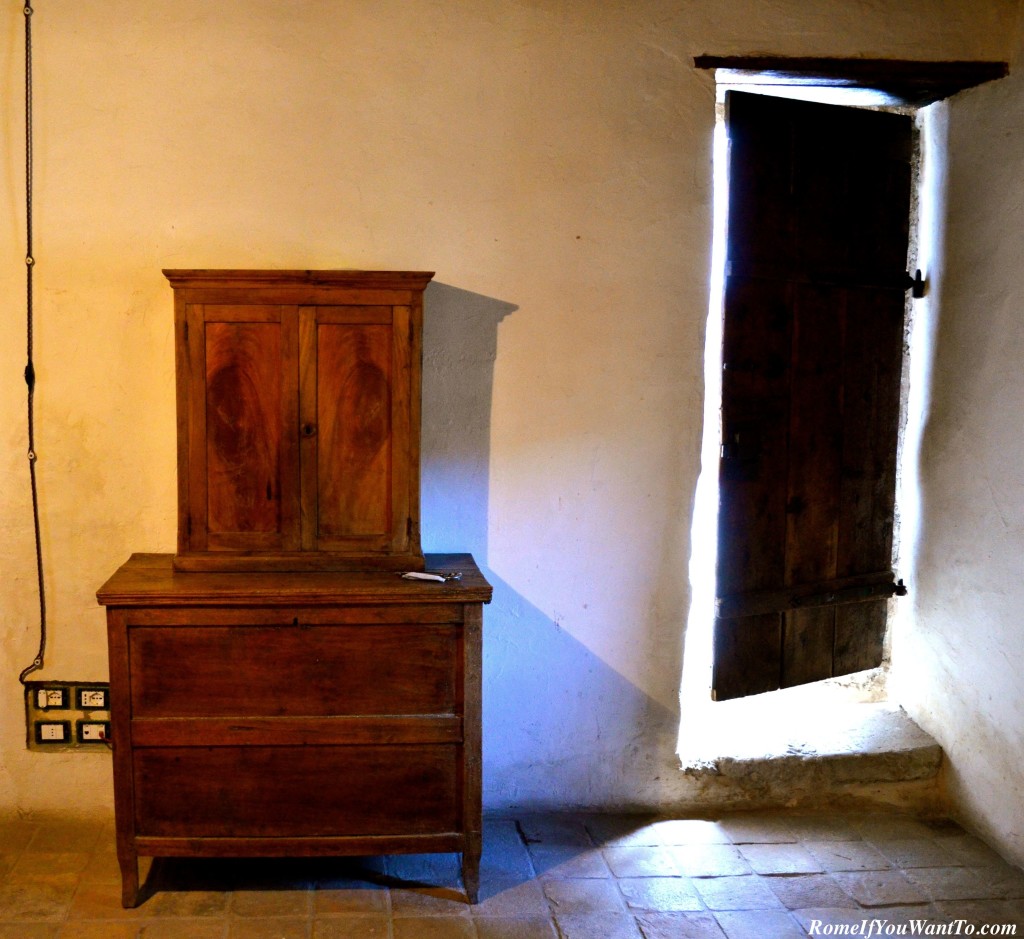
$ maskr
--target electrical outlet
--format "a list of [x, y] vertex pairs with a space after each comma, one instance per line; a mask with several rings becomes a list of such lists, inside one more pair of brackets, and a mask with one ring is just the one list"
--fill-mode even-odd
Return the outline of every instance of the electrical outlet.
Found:
[[82, 744], [87, 744], [106, 743], [110, 738], [110, 726], [109, 722], [103, 721], [91, 721], [81, 720], [77, 722], [77, 741]]
[[35, 734], [36, 742], [40, 744], [67, 744], [71, 742], [70, 721], [36, 721], [35, 726]]
[[36, 689], [36, 707], [40, 710], [65, 709], [69, 707], [69, 699], [68, 688], [58, 686], [56, 687], [41, 687]]
[[105, 752], [107, 747], [97, 746], [107, 743], [110, 737], [110, 694], [108, 683], [48, 681], [48, 682], [25, 682], [26, 742], [30, 750], [53, 752], [81, 749], [86, 751]]
[[89, 710], [100, 709], [105, 710], [109, 708], [108, 697], [108, 690], [104, 688], [99, 688], [79, 687], [77, 690], [77, 707], [81, 710]]

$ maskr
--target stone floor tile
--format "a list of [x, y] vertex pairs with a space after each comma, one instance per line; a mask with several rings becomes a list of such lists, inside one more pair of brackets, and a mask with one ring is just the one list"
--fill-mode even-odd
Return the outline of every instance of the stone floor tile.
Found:
[[479, 902], [468, 911], [473, 915], [503, 917], [527, 918], [537, 916], [548, 917], [550, 909], [548, 900], [536, 878], [519, 882], [488, 880], [483, 883], [479, 897]]
[[351, 914], [339, 916], [323, 916], [314, 920], [312, 926], [312, 939], [389, 939], [390, 934], [388, 917], [381, 915], [360, 915]]
[[309, 916], [312, 904], [312, 890], [272, 889], [270, 890], [237, 890], [231, 895], [230, 910], [234, 916], [251, 918]]
[[939, 868], [920, 868], [907, 870], [905, 875], [934, 901], [970, 900], [975, 899], [1008, 899], [1000, 890], [1000, 885], [997, 878], [993, 876], [992, 869], [961, 867], [943, 867]]
[[938, 838], [957, 837], [961, 837], [967, 834], [966, 830], [956, 821], [947, 817], [927, 818], [923, 817], [918, 819], [931, 832], [932, 836]]
[[477, 934], [473, 922], [467, 917], [443, 917], [432, 917], [396, 919], [393, 923], [393, 939], [476, 939]]
[[389, 891], [393, 917], [414, 917], [419, 918], [431, 916], [468, 916], [470, 908], [462, 891], [451, 888], [439, 887], [393, 888]]
[[543, 880], [543, 890], [555, 915], [584, 914], [625, 911], [625, 902], [617, 884], [614, 880]]
[[613, 875], [617, 877], [654, 877], [677, 876], [681, 873], [677, 865], [673, 854], [668, 848], [656, 846], [614, 846], [605, 848], [602, 853]]
[[474, 918], [478, 939], [558, 939], [554, 923], [551, 919], [544, 917], [516, 918], [488, 917]]
[[312, 898], [314, 915], [323, 915], [387, 913], [389, 898], [387, 888], [354, 880], [349, 882], [335, 881], [331, 886], [319, 887], [313, 891]]
[[864, 920], [877, 920], [892, 924], [903, 924], [911, 919], [926, 920], [936, 917], [936, 909], [930, 905], [913, 905], [913, 906], [881, 908], [869, 910], [842, 908], [811, 908], [793, 911], [793, 915], [803, 929], [811, 935], [824, 935], [823, 926], [841, 926], [859, 930], [855, 932], [847, 932], [846, 935], [864, 935], [861, 931]]
[[533, 876], [533, 867], [529, 851], [519, 832], [514, 820], [501, 820], [501, 822], [491, 821], [485, 823], [483, 837], [483, 851], [481, 861], [482, 876], [490, 875], [505, 879], [528, 879]]
[[783, 904], [764, 882], [761, 878], [755, 875], [745, 875], [708, 878], [694, 878], [693, 883], [702, 899], [711, 910], [718, 911], [761, 909], [784, 909]]
[[893, 867], [901, 868], [920, 867], [940, 867], [954, 865], [955, 858], [938, 840], [930, 839], [876, 840], [872, 843], [891, 863]]
[[943, 838], [941, 842], [943, 846], [953, 859], [952, 864], [964, 866], [991, 866], [1005, 863], [1000, 855], [982, 840], [972, 835], [965, 834], [961, 836], [954, 836]]
[[462, 889], [461, 870], [458, 854], [409, 854], [388, 856], [385, 860], [385, 869], [389, 879], [412, 885]]
[[[73, 918], [111, 918], [111, 910], [121, 919], [120, 885], [113, 885], [109, 893], [97, 899], [86, 892], [86, 888], [62, 885], [26, 883], [0, 886], [0, 920], [40, 920], [53, 921], [62, 920], [70, 914]], [[85, 917], [75, 915], [79, 912], [87, 912], [93, 914]]]
[[[54, 924], [23, 922], [21, 923], [0, 923], [0, 939], [55, 939], [58, 935], [58, 926]], [[66, 932], [60, 939], [74, 939], [72, 932]]]
[[[96, 920], [92, 921], [80, 921], [64, 924], [57, 932], [58, 939], [136, 939], [139, 933], [139, 924], [128, 921], [111, 921]], [[224, 935], [227, 925], [222, 923], [220, 937]], [[179, 934], [178, 939], [184, 939], [184, 934]]]
[[600, 849], [578, 846], [537, 844], [530, 846], [530, 854], [536, 874], [562, 878], [607, 878], [611, 876], [611, 872]]
[[858, 817], [855, 823], [861, 837], [869, 841], [880, 840], [894, 840], [926, 838], [931, 837], [931, 829], [919, 820], [905, 815], [895, 815], [887, 813], [875, 813]]
[[187, 890], [189, 891], [163, 891], [155, 895], [146, 906], [146, 915], [158, 917], [181, 917], [194, 918], [226, 916], [233, 896], [225, 892], [213, 891]]
[[727, 832], [715, 821], [700, 819], [668, 819], [659, 821], [652, 826], [660, 839], [660, 844], [671, 845], [730, 844], [731, 842]]
[[602, 846], [655, 846], [663, 843], [657, 817], [645, 815], [626, 815], [606, 814], [586, 817], [585, 826], [593, 842]]
[[680, 913], [642, 913], [637, 915], [637, 921], [645, 939], [724, 939], [724, 934], [712, 914], [704, 912], [696, 913], [678, 912]]
[[936, 908], [942, 920], [963, 920], [975, 927], [1014, 922], [1007, 910], [1006, 901], [994, 901], [990, 899], [983, 900], [968, 900], [941, 902], [936, 903]]
[[805, 939], [805, 932], [789, 913], [776, 911], [738, 911], [734, 912], [722, 912], [715, 914], [720, 926], [729, 939], [795, 939]]
[[757, 843], [792, 843], [797, 841], [797, 837], [789, 825], [789, 821], [786, 817], [773, 814], [746, 815], [728, 816], [721, 819], [720, 824], [734, 844]]
[[9, 853], [18, 854], [27, 847], [39, 827], [37, 824], [25, 821], [5, 820], [0, 820], [0, 853]]
[[756, 873], [768, 875], [773, 874], [801, 874], [822, 872], [822, 865], [805, 848], [798, 844], [744, 844], [739, 846], [740, 852]]
[[229, 930], [229, 921], [225, 919], [166, 919], [147, 922], [139, 924], [138, 939], [225, 939]]
[[81, 879], [85, 882], [112, 882], [119, 883], [121, 877], [119, 864], [114, 849], [97, 851], [89, 855], [85, 866], [81, 873]]
[[64, 824], [58, 823], [48, 823], [37, 827], [31, 839], [25, 847], [25, 851], [60, 852], [82, 852], [91, 853], [97, 846], [100, 836], [106, 829], [102, 824], [87, 822], [69, 822]]
[[561, 939], [644, 939], [634, 918], [626, 913], [607, 912], [602, 914], [578, 914], [556, 915], [556, 924]]
[[676, 860], [681, 872], [689, 876], [721, 876], [747, 874], [751, 872], [751, 867], [735, 845], [709, 843], [684, 845], [674, 848]]
[[645, 877], [620, 879], [618, 884], [627, 905], [633, 911], [667, 912], [698, 911], [705, 908], [690, 879], [681, 877]]
[[886, 857], [872, 845], [860, 840], [852, 841], [807, 841], [804, 845], [811, 854], [818, 860], [825, 871], [849, 871], [882, 870], [890, 869], [892, 865]]
[[[230, 920], [228, 939], [276, 939], [309, 939], [309, 919], [294, 917], [268, 917], [259, 919], [251, 918]], [[382, 939], [387, 933], [381, 933]], [[363, 935], [368, 934], [364, 930]]]
[[40, 882], [52, 882], [54, 875], [69, 875], [76, 883], [93, 855], [85, 852], [59, 852], [27, 851], [22, 853], [5, 878], [7, 883]]
[[866, 872], [837, 872], [832, 875], [843, 890], [865, 907], [877, 907], [898, 904], [923, 904], [929, 902], [929, 897], [917, 884], [913, 883], [900, 871], [868, 871]]
[[789, 910], [817, 907], [857, 908], [856, 902], [848, 896], [831, 876], [826, 874], [809, 874], [807, 875], [771, 877], [765, 879], [768, 886]]
[[555, 844], [585, 846], [592, 846], [593, 842], [587, 828], [584, 817], [580, 815], [525, 815], [517, 818], [517, 825], [526, 844]]
[[801, 841], [843, 841], [858, 840], [861, 836], [854, 822], [843, 815], [832, 813], [810, 813], [786, 816], [787, 828]]

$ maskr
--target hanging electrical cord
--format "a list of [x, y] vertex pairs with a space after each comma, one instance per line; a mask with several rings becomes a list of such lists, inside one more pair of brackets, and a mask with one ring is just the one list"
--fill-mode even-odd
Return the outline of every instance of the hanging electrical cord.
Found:
[[32, 663], [20, 673], [19, 679], [23, 685], [28, 675], [43, 667], [46, 643], [46, 612], [37, 478], [36, 471], [37, 457], [35, 446], [34, 396], [36, 379], [33, 358], [33, 272], [35, 264], [33, 249], [33, 213], [32, 209], [33, 181], [32, 80], [32, 41], [31, 24], [33, 12], [30, 2], [25, 2], [23, 9], [25, 20], [25, 105], [26, 255], [25, 259], [27, 276], [26, 285], [27, 357], [24, 375], [27, 386], [28, 459], [31, 487], [39, 603], [40, 639], [38, 651]]

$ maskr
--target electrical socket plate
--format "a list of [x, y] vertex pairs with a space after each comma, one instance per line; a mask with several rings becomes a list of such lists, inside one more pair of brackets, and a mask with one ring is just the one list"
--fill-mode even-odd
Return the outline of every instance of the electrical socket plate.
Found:
[[110, 739], [110, 711], [109, 684], [96, 682], [39, 681], [25, 683], [26, 739], [28, 749], [45, 752], [64, 751], [74, 749], [97, 752], [107, 752]]

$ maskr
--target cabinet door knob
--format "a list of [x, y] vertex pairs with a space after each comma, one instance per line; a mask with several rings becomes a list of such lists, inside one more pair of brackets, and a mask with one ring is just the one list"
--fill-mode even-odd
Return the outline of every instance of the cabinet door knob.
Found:
[[302, 425], [301, 432], [303, 436], [308, 437], [313, 437], [316, 433], [316, 425], [312, 423], [306, 423]]

